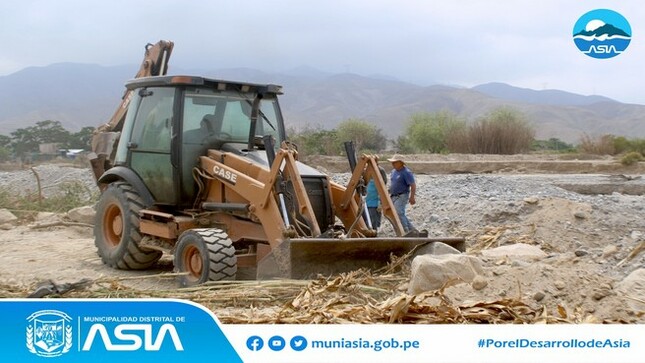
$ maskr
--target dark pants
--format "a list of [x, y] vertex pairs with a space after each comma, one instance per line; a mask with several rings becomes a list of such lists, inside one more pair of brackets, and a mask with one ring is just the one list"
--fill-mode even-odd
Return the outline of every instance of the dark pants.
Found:
[[377, 207], [368, 207], [368, 210], [373, 229], [377, 229], [380, 227], [381, 223], [381, 213], [378, 209]]

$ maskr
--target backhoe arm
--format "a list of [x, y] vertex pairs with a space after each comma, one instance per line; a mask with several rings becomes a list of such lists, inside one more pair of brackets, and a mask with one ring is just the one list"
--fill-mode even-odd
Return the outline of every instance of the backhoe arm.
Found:
[[[115, 146], [118, 140], [132, 95], [132, 90], [126, 90], [119, 106], [108, 122], [98, 127], [93, 136], [91, 144], [92, 148], [92, 154], [90, 154], [90, 160], [95, 178], [97, 181], [105, 171], [111, 167], [114, 157]], [[138, 78], [152, 76], [161, 76], [167, 74], [168, 63], [174, 44], [173, 42], [161, 40], [155, 44], [147, 44], [145, 48], [144, 59], [135, 77]]]
[[[144, 59], [139, 69], [134, 78], [139, 78], [153, 76], [162, 76], [167, 73], [168, 63], [174, 44], [173, 42], [161, 40], [155, 44], [147, 44], [145, 48]], [[123, 125], [123, 123], [132, 94], [132, 90], [126, 90], [122, 98], [121, 103], [107, 124], [99, 126], [98, 131], [101, 132], [120, 131]]]

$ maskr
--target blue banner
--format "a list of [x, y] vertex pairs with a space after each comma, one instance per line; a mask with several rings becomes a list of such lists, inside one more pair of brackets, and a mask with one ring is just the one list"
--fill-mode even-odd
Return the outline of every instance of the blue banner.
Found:
[[0, 343], [3, 361], [12, 362], [142, 362], [170, 362], [193, 361], [243, 362], [223, 333], [215, 316], [200, 305], [187, 301], [163, 299], [64, 299], [0, 299], [3, 320]]
[[645, 325], [558, 324], [554, 325], [475, 325], [471, 324], [433, 325], [344, 324], [340, 325], [221, 325], [212, 312], [198, 304], [186, 300], [157, 299], [0, 299], [3, 323], [0, 327], [1, 362], [120, 362], [153, 363], [178, 362], [248, 362], [276, 363], [329, 362], [417, 362], [430, 360], [451, 363], [491, 361], [508, 363], [546, 361], [554, 363], [567, 362], [643, 362], [645, 347], [642, 343]]

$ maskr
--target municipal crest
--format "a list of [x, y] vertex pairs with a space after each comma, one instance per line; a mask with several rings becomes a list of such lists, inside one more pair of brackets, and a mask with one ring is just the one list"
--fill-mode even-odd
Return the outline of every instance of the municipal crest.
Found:
[[26, 330], [26, 347], [32, 353], [42, 357], [56, 357], [68, 352], [72, 346], [72, 339], [73, 335], [71, 322], [72, 320], [70, 316], [63, 312], [55, 310], [43, 310], [32, 314], [27, 318], [28, 322]]

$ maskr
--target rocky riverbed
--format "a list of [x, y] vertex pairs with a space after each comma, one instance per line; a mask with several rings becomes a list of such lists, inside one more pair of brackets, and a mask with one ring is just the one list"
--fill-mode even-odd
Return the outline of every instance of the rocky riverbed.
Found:
[[[645, 183], [643, 174], [523, 174], [511, 173], [469, 174], [418, 174], [418, 203], [409, 209], [409, 215], [419, 229], [427, 229], [431, 236], [464, 236], [469, 244], [466, 254], [477, 260], [480, 268], [476, 279], [455, 280], [445, 286], [444, 295], [456, 304], [467, 304], [479, 301], [493, 301], [511, 297], [519, 299], [537, 309], [542, 307], [555, 316], [578, 316], [578, 321], [601, 322], [645, 322], [645, 195], [637, 192]], [[28, 220], [0, 221], [0, 244], [4, 252], [0, 255], [0, 284], [11, 286], [31, 286], [40, 280], [73, 281], [80, 276], [94, 278], [108, 275], [121, 276], [141, 276], [151, 273], [115, 271], [103, 266], [96, 255], [90, 228], [80, 226], [58, 226], [42, 229], [32, 226], [52, 219], [59, 220], [65, 216], [44, 214]], [[80, 183], [90, 191], [94, 188], [90, 169], [51, 165], [35, 167], [43, 194], [56, 193], [60, 186], [69, 181]], [[30, 170], [0, 172], [0, 190], [23, 194], [37, 192], [35, 174]], [[129, 286], [148, 289], [172, 289], [173, 281], [129, 280]], [[410, 284], [407, 278], [393, 293], [408, 292]], [[346, 173], [334, 173], [332, 179], [344, 183], [350, 176]], [[162, 264], [154, 272], [169, 271], [168, 260], [162, 260]], [[391, 228], [385, 226], [381, 232], [385, 235], [391, 234]]]

